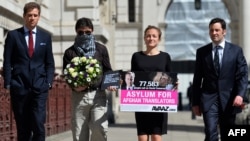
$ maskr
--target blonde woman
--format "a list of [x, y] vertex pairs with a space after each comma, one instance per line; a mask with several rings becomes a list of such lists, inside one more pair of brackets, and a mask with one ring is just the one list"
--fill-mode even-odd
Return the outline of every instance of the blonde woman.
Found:
[[[159, 28], [154, 26], [149, 25], [145, 30], [144, 33], [144, 41], [146, 46], [146, 50], [144, 51], [135, 52], [132, 56], [131, 65], [131, 71], [155, 71], [168, 72], [170, 71], [170, 67], [171, 59], [169, 54], [165, 52], [163, 52], [158, 49], [158, 45], [161, 40], [161, 34], [162, 34]], [[135, 112], [136, 123], [137, 129], [138, 141], [149, 141], [151, 138], [151, 141], [161, 141], [162, 139], [162, 135], [167, 133], [167, 121], [168, 117], [167, 113], [163, 113], [141, 112]]]

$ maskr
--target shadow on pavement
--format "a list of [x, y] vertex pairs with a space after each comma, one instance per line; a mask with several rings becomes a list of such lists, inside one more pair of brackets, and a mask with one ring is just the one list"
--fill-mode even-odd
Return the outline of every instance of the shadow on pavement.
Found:
[[[178, 131], [193, 132], [202, 132], [203, 134], [204, 130], [204, 127], [200, 126], [190, 125], [178, 125], [168, 124], [168, 130], [174, 131]], [[136, 128], [136, 125], [134, 124], [110, 124], [109, 127], [113, 127], [126, 128]]]
[[136, 128], [136, 124], [122, 124], [118, 123], [120, 124], [110, 124], [109, 127], [113, 127], [126, 128]]
[[173, 131], [178, 131], [193, 132], [204, 132], [204, 127], [200, 126], [190, 125], [178, 125], [168, 124], [168, 130]]

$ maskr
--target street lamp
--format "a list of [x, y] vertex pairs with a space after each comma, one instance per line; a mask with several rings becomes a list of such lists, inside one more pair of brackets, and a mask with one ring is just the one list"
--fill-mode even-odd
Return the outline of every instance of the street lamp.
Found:
[[201, 8], [201, 0], [195, 0], [194, 5], [196, 10], [200, 10]]

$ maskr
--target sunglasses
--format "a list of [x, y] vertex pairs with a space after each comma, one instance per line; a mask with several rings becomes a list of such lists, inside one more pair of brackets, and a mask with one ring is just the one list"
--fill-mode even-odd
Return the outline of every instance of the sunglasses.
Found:
[[77, 34], [81, 36], [82, 35], [89, 35], [93, 32], [89, 31], [79, 31]]

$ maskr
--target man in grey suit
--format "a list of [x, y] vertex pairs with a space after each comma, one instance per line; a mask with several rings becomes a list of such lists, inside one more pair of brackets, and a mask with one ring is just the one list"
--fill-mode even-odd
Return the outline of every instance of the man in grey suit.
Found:
[[224, 20], [220, 18], [215, 18], [210, 21], [209, 26], [209, 34], [212, 42], [198, 49], [197, 48], [195, 70], [193, 81], [193, 90], [192, 105], [192, 109], [197, 116], [203, 115], [203, 118], [205, 126], [205, 141], [218, 141], [218, 133], [217, 129], [219, 124], [220, 133], [221, 137], [221, 141], [225, 141], [225, 137], [227, 136], [227, 126], [231, 126], [235, 125], [236, 114], [242, 111], [243, 99], [245, 97], [248, 83], [248, 68], [247, 63], [243, 54], [242, 48], [226, 41], [224, 37], [226, 34], [226, 24]]
[[10, 91], [11, 101], [12, 106], [15, 118], [17, 129], [17, 135], [18, 141], [45, 141], [45, 129], [44, 125], [46, 120], [46, 103], [48, 95], [48, 91], [52, 84], [54, 76], [54, 59], [52, 51], [52, 45], [51, 36], [49, 33], [45, 32], [37, 27], [38, 22], [40, 17], [40, 5], [34, 2], [30, 2], [25, 5], [23, 11], [24, 26], [22, 27], [8, 32], [4, 47], [3, 73], [4, 75], [4, 87]]

